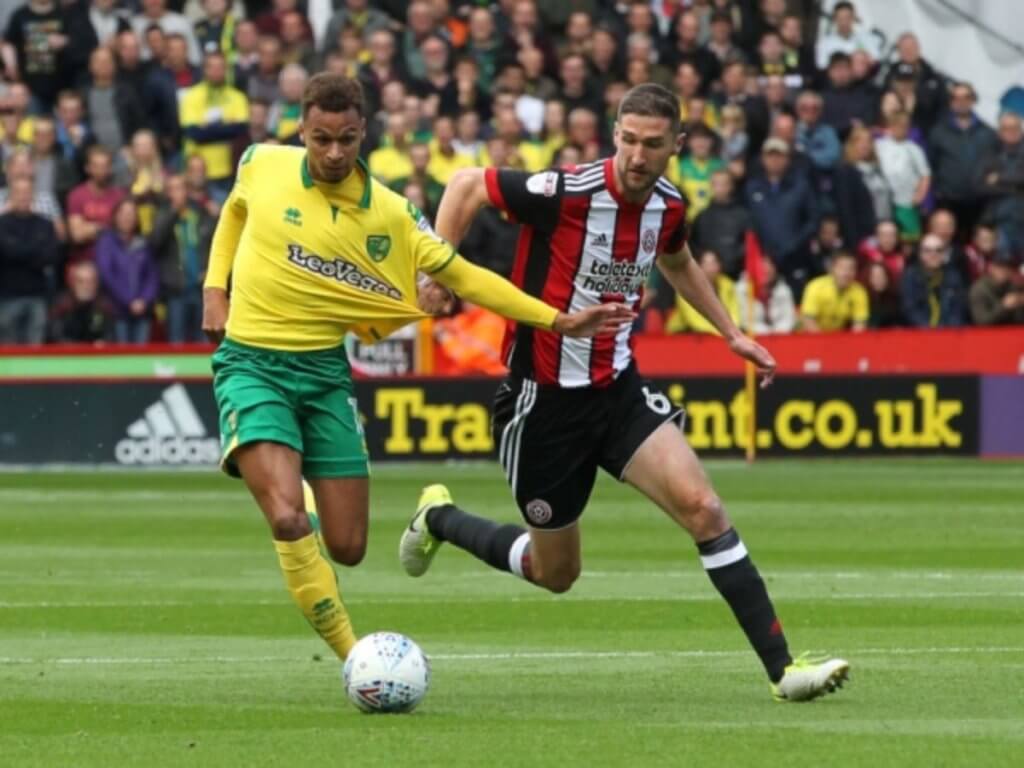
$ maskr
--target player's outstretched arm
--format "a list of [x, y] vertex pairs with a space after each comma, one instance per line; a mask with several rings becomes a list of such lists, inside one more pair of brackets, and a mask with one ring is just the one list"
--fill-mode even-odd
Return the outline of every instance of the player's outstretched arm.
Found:
[[490, 202], [485, 179], [485, 169], [479, 168], [457, 170], [445, 189], [435, 219], [435, 230], [439, 236], [457, 248], [464, 237], [474, 217], [481, 207]]
[[776, 362], [772, 355], [762, 346], [742, 333], [734, 323], [701, 269], [690, 253], [687, 245], [680, 252], [673, 254], [661, 254], [658, 259], [659, 270], [682, 297], [710, 321], [728, 343], [734, 353], [755, 364], [762, 377], [762, 388], [771, 383], [775, 374]]
[[203, 330], [211, 341], [220, 341], [224, 335], [229, 307], [227, 292], [227, 286], [239, 240], [246, 221], [246, 208], [232, 204], [230, 198], [222, 209], [212, 242], [203, 295]]
[[455, 255], [442, 269], [432, 274], [432, 278], [464, 298], [511, 320], [572, 337], [584, 337], [617, 333], [623, 325], [635, 319], [635, 313], [626, 305], [613, 303], [598, 305], [573, 313], [564, 313], [527, 294], [497, 274], [472, 264], [459, 256]]

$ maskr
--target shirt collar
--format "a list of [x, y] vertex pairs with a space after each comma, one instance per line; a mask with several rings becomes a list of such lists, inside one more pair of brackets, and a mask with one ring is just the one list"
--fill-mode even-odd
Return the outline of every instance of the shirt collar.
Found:
[[[367, 209], [370, 207], [372, 191], [371, 185], [372, 181], [368, 166], [361, 157], [356, 159], [356, 166], [363, 172], [364, 178], [364, 185], [362, 194], [359, 204], [360, 208]], [[308, 155], [304, 153], [301, 163], [301, 180], [304, 188], [309, 189], [313, 187], [315, 183], [308, 165]]]

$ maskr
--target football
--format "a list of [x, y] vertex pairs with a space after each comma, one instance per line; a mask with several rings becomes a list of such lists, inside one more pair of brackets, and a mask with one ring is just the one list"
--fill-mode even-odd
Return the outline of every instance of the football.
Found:
[[422, 701], [428, 690], [430, 678], [429, 660], [414, 640], [395, 632], [378, 632], [362, 637], [349, 654], [343, 667], [343, 679], [346, 694], [356, 707], [366, 713], [406, 713], [411, 711]]

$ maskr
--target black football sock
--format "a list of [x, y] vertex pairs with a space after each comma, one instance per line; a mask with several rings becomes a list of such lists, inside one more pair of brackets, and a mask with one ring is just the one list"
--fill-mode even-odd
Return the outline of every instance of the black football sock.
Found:
[[697, 544], [702, 563], [713, 584], [729, 605], [765, 668], [772, 682], [778, 682], [783, 676], [785, 667], [792, 661], [784, 634], [762, 579], [735, 529], [731, 528], [714, 539]]
[[499, 524], [487, 519], [469, 514], [452, 505], [442, 505], [429, 510], [426, 516], [427, 529], [436, 537], [465, 550], [492, 567], [528, 579], [528, 551], [529, 535], [523, 527], [510, 524]]

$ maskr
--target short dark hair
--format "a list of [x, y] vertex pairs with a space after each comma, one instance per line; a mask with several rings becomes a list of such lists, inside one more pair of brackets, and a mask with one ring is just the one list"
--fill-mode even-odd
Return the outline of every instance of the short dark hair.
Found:
[[328, 72], [320, 72], [310, 78], [304, 90], [302, 101], [302, 116], [306, 116], [311, 108], [315, 106], [326, 112], [338, 113], [353, 109], [362, 117], [365, 113], [364, 101], [362, 89], [358, 81], [339, 74]]
[[672, 92], [660, 85], [652, 83], [646, 83], [631, 88], [623, 97], [620, 103], [617, 117], [620, 121], [626, 114], [634, 114], [643, 116], [660, 117], [669, 119], [673, 133], [678, 133], [680, 122], [680, 111], [679, 100]]

